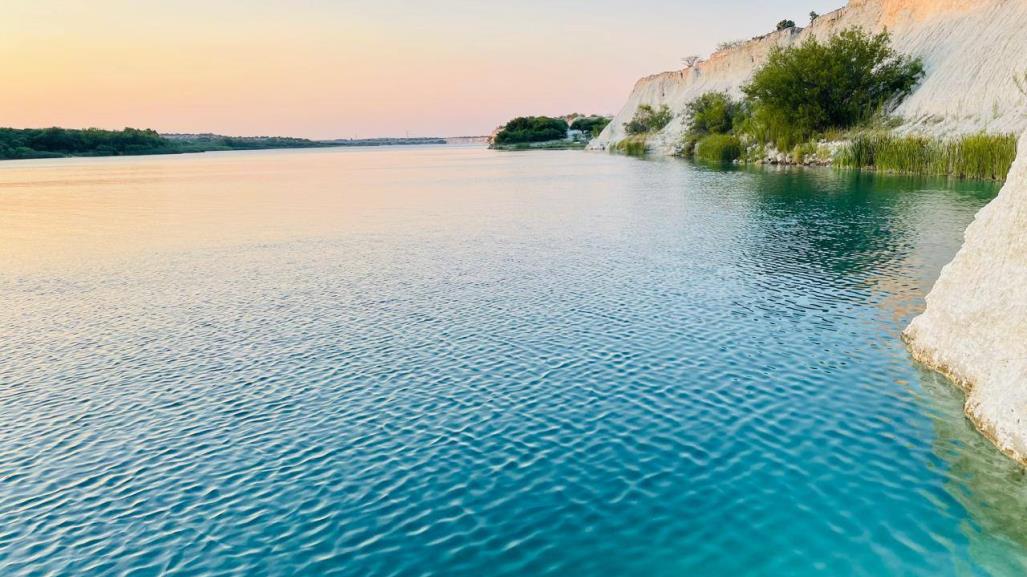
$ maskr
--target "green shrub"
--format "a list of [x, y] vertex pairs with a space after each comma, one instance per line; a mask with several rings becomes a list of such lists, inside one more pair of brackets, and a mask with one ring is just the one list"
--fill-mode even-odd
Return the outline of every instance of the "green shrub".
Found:
[[494, 140], [494, 144], [503, 145], [536, 142], [542, 142], [565, 139], [568, 128], [567, 122], [563, 119], [540, 116], [538, 117], [518, 117], [507, 123], [497, 134]]
[[709, 162], [725, 163], [729, 163], [740, 158], [742, 154], [742, 149], [740, 140], [733, 136], [722, 134], [712, 134], [700, 140], [696, 146], [695, 151], [696, 158]]
[[777, 31], [779, 31], [794, 28], [796, 25], [794, 21], [785, 19], [779, 22], [776, 27]]
[[733, 100], [726, 92], [707, 92], [687, 104], [687, 110], [690, 117], [688, 131], [695, 134], [726, 134], [732, 131], [735, 118], [741, 113], [741, 105]]
[[919, 136], [898, 137], [883, 133], [858, 134], [839, 155], [836, 162], [841, 166], [855, 168], [874, 168], [879, 170], [931, 175], [944, 175], [962, 178], [1002, 180], [1006, 177], [1016, 157], [1017, 141], [1016, 136], [979, 134], [948, 141], [937, 140]]
[[892, 47], [890, 35], [886, 32], [871, 36], [857, 27], [843, 31], [823, 43], [812, 37], [797, 46], [772, 50], [765, 65], [760, 68], [743, 90], [754, 106], [753, 116], [766, 141], [784, 140], [792, 146], [830, 128], [848, 128], [870, 119], [880, 110], [908, 95], [924, 75], [923, 62], [897, 53]]
[[682, 156], [691, 157], [695, 155], [697, 145], [704, 137], [714, 134], [730, 134], [734, 132], [738, 119], [744, 116], [745, 108], [743, 104], [735, 101], [726, 92], [708, 92], [696, 98], [687, 104], [688, 124], [686, 132], [682, 140], [680, 149]]
[[631, 135], [646, 134], [660, 131], [672, 120], [673, 115], [668, 106], [663, 104], [658, 110], [647, 104], [644, 104], [639, 106], [632, 120], [624, 125], [626, 132]]

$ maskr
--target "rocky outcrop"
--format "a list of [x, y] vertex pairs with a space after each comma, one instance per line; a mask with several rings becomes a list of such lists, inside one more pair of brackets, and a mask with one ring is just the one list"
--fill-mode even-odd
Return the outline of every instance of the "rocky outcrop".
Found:
[[922, 84], [893, 112], [904, 120], [898, 131], [943, 136], [982, 131], [1018, 134], [1027, 128], [1027, 97], [1018, 88], [1013, 76], [1027, 72], [1027, 3], [1023, 0], [851, 0], [846, 7], [820, 17], [806, 29], [793, 28], [764, 36], [717, 53], [693, 67], [643, 78], [637, 83], [626, 104], [603, 133], [590, 146], [594, 149], [604, 149], [626, 137], [622, 124], [630, 120], [641, 104], [668, 105], [677, 115], [667, 127], [647, 141], [654, 152], [674, 153], [685, 130], [685, 104], [707, 91], [726, 91], [740, 97], [740, 89], [764, 61], [774, 46], [789, 46], [812, 36], [825, 39], [844, 29], [856, 26], [872, 32], [890, 30], [896, 50], [922, 58], [928, 71]]
[[1026, 133], [1019, 144], [1020, 154], [999, 196], [981, 211], [966, 232], [965, 244], [950, 265], [945, 267], [937, 283], [927, 298], [927, 312], [916, 318], [904, 334], [915, 357], [949, 376], [967, 391], [966, 414], [1004, 451], [1027, 464], [1027, 137]]

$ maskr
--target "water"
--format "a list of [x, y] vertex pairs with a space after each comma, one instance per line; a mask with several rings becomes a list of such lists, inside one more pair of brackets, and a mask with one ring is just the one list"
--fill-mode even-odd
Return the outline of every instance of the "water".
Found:
[[194, 156], [0, 163], [0, 576], [681, 576], [1020, 576], [1027, 570], [1027, 479], [962, 419], [960, 392], [910, 361], [898, 337], [975, 214], [998, 190], [995, 185], [810, 171], [730, 171], [580, 152], [496, 153], [470, 148], [437, 147], [209, 154]]

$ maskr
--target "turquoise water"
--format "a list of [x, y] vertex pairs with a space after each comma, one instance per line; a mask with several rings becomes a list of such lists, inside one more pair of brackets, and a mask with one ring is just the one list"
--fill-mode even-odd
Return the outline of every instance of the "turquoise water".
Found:
[[363, 150], [259, 152], [156, 158], [13, 162], [0, 165], [0, 572], [4, 576], [750, 576], [1019, 576], [1027, 571], [1027, 479], [962, 419], [960, 392], [910, 361], [898, 337], [976, 213], [997, 191], [996, 185], [834, 172], [713, 170], [680, 162], [569, 152], [499, 154], [472, 148], [434, 147]]

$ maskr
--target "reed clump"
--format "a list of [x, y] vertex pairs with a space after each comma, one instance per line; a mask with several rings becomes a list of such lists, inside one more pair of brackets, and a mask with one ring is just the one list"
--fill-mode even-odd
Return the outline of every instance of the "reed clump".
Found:
[[918, 136], [897, 136], [881, 133], [866, 133], [855, 136], [836, 158], [836, 165], [856, 169], [871, 168], [879, 170], [927, 175], [939, 175], [970, 179], [983, 179], [1004, 180], [1016, 158], [1017, 140], [1013, 135], [974, 134], [951, 140], [941, 140]]
[[712, 134], [699, 140], [695, 148], [695, 157], [706, 162], [719, 163], [730, 163], [738, 159], [742, 156], [742, 145], [739, 139], [735, 136], [724, 134]]

